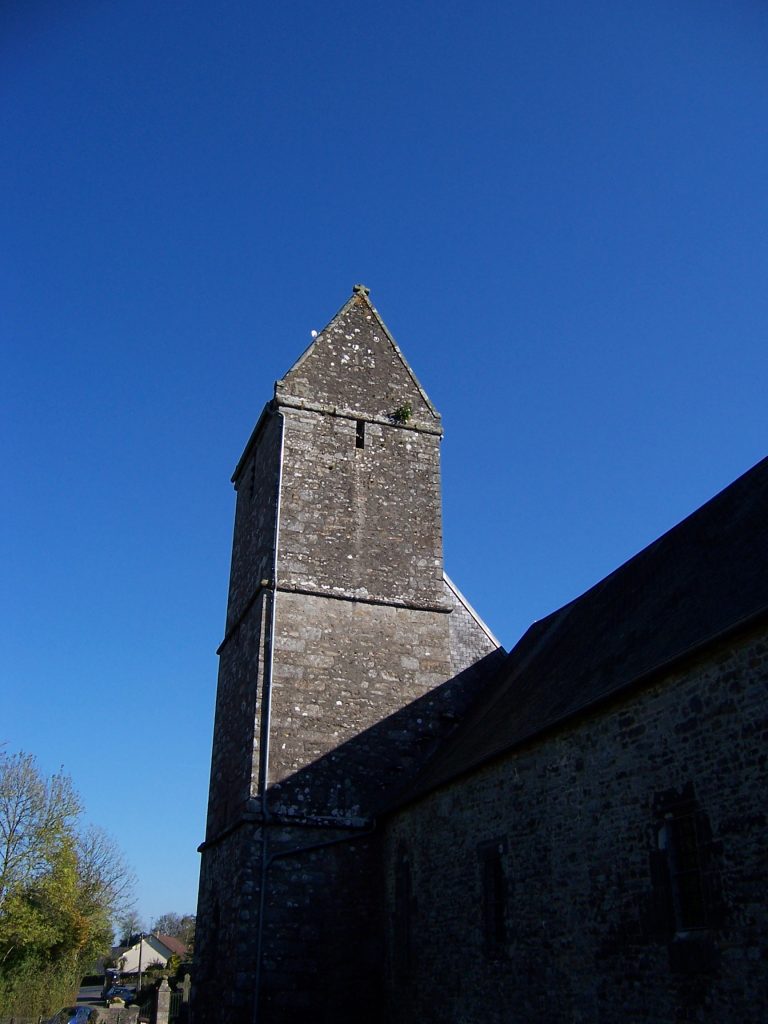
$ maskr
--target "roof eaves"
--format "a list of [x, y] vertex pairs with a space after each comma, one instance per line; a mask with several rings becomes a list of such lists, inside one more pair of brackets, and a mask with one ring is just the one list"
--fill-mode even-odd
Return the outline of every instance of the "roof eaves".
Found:
[[[768, 620], [768, 606], [763, 606], [755, 612], [696, 643], [620, 685], [609, 688], [563, 714], [544, 723], [539, 727], [517, 737], [513, 740], [483, 754], [421, 788], [416, 785], [411, 786], [400, 798], [383, 808], [382, 815], [391, 814], [472, 773], [488, 763], [508, 754], [593, 711], [614, 699], [623, 697], [633, 690], [650, 684], [661, 675], [669, 673], [686, 660], [697, 657], [710, 647], [723, 642], [731, 637], [756, 625], [764, 618]], [[484, 711], [490, 710], [490, 703]], [[516, 668], [515, 675], [520, 673]]]

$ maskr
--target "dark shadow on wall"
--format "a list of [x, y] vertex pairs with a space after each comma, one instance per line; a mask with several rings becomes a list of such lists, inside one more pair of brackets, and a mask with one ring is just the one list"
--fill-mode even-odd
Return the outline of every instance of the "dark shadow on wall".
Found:
[[[249, 936], [251, 963], [259, 962], [259, 1018], [274, 1024], [289, 1024], [310, 1019], [318, 1024], [382, 1024], [386, 1018], [386, 899], [379, 836], [374, 830], [375, 816], [408, 787], [423, 766], [457, 728], [465, 714], [491, 687], [507, 654], [501, 648], [407, 706], [380, 721], [268, 789], [269, 820], [262, 824], [259, 799], [250, 800], [249, 812], [231, 826], [232, 834], [242, 836], [257, 865], [252, 894], [240, 908]], [[263, 914], [260, 920], [259, 891], [264, 887]], [[229, 984], [236, 988], [233, 966]], [[252, 826], [240, 832], [238, 825], [248, 823]]]
[[499, 648], [427, 694], [367, 729], [284, 780], [268, 787], [269, 811], [280, 816], [302, 815], [372, 817], [392, 801], [394, 795], [407, 788], [419, 771], [455, 730], [468, 710], [490, 687], [506, 657], [506, 652]]

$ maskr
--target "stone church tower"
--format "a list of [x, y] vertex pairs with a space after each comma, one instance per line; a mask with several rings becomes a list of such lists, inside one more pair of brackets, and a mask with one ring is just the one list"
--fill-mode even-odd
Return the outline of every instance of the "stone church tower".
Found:
[[378, 1020], [381, 976], [380, 919], [376, 816], [452, 729], [498, 659], [498, 644], [443, 573], [439, 453], [442, 434], [441, 419], [361, 286], [356, 286], [350, 299], [281, 380], [259, 420], [233, 475], [237, 498], [226, 629], [222, 640], [206, 837], [202, 851], [195, 978], [195, 1023]]

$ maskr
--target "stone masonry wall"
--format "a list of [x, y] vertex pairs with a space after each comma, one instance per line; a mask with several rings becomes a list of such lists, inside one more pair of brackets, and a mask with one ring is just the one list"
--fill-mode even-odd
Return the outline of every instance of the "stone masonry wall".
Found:
[[219, 667], [206, 835], [208, 840], [233, 820], [242, 810], [251, 793], [252, 779], [258, 764], [258, 739], [257, 730], [263, 674], [265, 614], [268, 598], [260, 583], [272, 573], [281, 425], [277, 416], [273, 414], [264, 417], [257, 444], [253, 446], [236, 484], [236, 509], [225, 638], [219, 650]]
[[369, 419], [389, 419], [398, 408], [409, 406], [413, 420], [439, 430], [440, 416], [427, 400], [367, 299], [359, 294], [351, 299], [319, 335], [307, 351], [276, 385], [276, 396], [280, 402], [290, 396], [295, 400], [338, 410]]
[[[362, 816], [370, 813], [397, 778], [405, 779], [420, 762], [449, 696], [438, 689], [450, 678], [449, 614], [280, 592], [277, 607], [276, 654], [272, 699], [272, 732], [270, 766], [271, 800], [282, 812]], [[434, 691], [433, 695], [415, 710], [410, 705]]]
[[257, 443], [253, 445], [246, 463], [236, 483], [236, 505], [226, 625], [227, 633], [238, 620], [259, 588], [260, 581], [271, 576], [273, 559], [276, 503], [280, 451], [281, 423], [275, 413], [265, 415]]
[[[517, 1020], [532, 1024], [614, 1024], [618, 1021], [669, 1024], [683, 1020], [729, 1024], [763, 1021], [768, 1013], [765, 875], [768, 643], [763, 630], [678, 670], [674, 675], [490, 764], [402, 810], [388, 823], [385, 846], [390, 1024], [504, 1024]], [[672, 891], [658, 872], [661, 837], [675, 807], [687, 807], [696, 823], [700, 872], [680, 878], [681, 893], [707, 905], [697, 928], [676, 928]], [[503, 919], [489, 906], [483, 866], [490, 850], [500, 871], [493, 892], [503, 892]], [[495, 933], [488, 937], [489, 912]]]
[[253, 825], [240, 823], [249, 810], [254, 776], [258, 771], [259, 746], [258, 737], [264, 669], [264, 639], [267, 626], [269, 594], [260, 583], [272, 573], [281, 425], [277, 415], [266, 414], [236, 482], [237, 497], [225, 637], [221, 643], [205, 845], [202, 851], [194, 979], [195, 1020], [200, 1023], [218, 1021], [223, 1001], [234, 1001], [240, 1013], [252, 977], [254, 901], [257, 890], [260, 847], [253, 840]]
[[256, 928], [261, 871], [261, 850], [259, 831], [251, 823], [243, 824], [204, 850], [201, 865], [192, 999], [195, 1024], [222, 1024], [252, 1018], [253, 1013], [257, 936]]
[[256, 784], [259, 752], [258, 723], [260, 718], [263, 674], [264, 634], [267, 627], [265, 612], [267, 596], [264, 591], [251, 606], [243, 620], [235, 629], [221, 649], [216, 704], [206, 835], [208, 841], [237, 819], [244, 810]]
[[478, 663], [500, 649], [497, 642], [474, 616], [463, 601], [452, 583], [444, 578], [444, 590], [445, 598], [451, 609], [449, 621], [450, 648], [452, 672], [458, 674], [470, 666]]
[[438, 436], [405, 427], [369, 422], [365, 424], [365, 447], [356, 447], [357, 420], [285, 408], [285, 461], [278, 566], [279, 584], [335, 594], [432, 606], [443, 604], [441, 507]]
[[[228, 1024], [251, 1018], [259, 969], [264, 1024], [290, 1024], [295, 1020], [376, 1021], [382, 1005], [381, 934], [374, 921], [380, 910], [377, 842], [369, 836], [382, 803], [407, 782], [450, 730], [488, 678], [481, 670], [464, 672], [474, 660], [492, 658], [494, 645], [443, 581], [438, 413], [431, 406], [361, 289], [282, 380], [236, 472], [237, 504], [226, 634], [222, 645], [206, 842], [202, 852], [194, 1024]], [[261, 729], [270, 713], [266, 814], [260, 790]], [[274, 662], [269, 703], [265, 699], [271, 608], [274, 612]], [[273, 573], [281, 439], [284, 445], [276, 567]]]
[[[199, 910], [207, 925], [197, 941], [193, 999], [195, 1024], [234, 1024], [254, 1018], [259, 952], [261, 965], [259, 1020], [272, 1024], [294, 1024], [299, 1020], [345, 1024], [364, 1020], [370, 1024], [381, 1022], [383, 983], [379, 893], [372, 881], [380, 877], [376, 839], [364, 831], [276, 826], [264, 829], [251, 821], [206, 851], [201, 878]], [[264, 878], [266, 896], [262, 932], [259, 936], [260, 888]], [[262, 859], [262, 842], [266, 839], [266, 858]]]
[[[265, 1021], [281, 1024], [307, 1019], [338, 1024], [380, 1021], [383, 1007], [379, 849], [374, 817], [382, 803], [407, 783], [450, 732], [491, 675], [471, 668], [451, 679], [450, 622], [467, 609], [444, 613], [289, 593], [278, 594], [275, 671], [272, 694], [271, 784], [268, 791], [270, 812], [285, 826], [269, 829], [270, 848], [277, 857], [268, 875], [262, 981]], [[458, 631], [472, 650], [464, 653], [469, 661], [486, 649], [479, 640], [470, 645], [471, 626], [463, 618]], [[317, 818], [338, 821], [337, 829], [317, 828]], [[357, 831], [346, 826], [357, 820]], [[334, 843], [315, 850], [317, 843]]]
[[380, 901], [374, 880], [380, 877], [375, 836], [321, 830], [273, 829], [270, 848], [278, 855], [269, 866], [261, 993], [263, 1019], [273, 1024], [290, 1024], [305, 1020], [325, 1024], [356, 1024], [360, 1021], [375, 1024], [381, 1020], [383, 983], [380, 913]]

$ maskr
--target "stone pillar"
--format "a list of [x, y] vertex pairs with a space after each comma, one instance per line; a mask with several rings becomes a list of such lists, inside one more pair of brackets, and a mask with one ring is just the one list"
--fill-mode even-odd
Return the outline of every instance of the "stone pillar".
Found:
[[157, 992], [157, 997], [155, 1019], [155, 1024], [168, 1024], [170, 1008], [170, 1000], [171, 994], [167, 978], [164, 977]]

